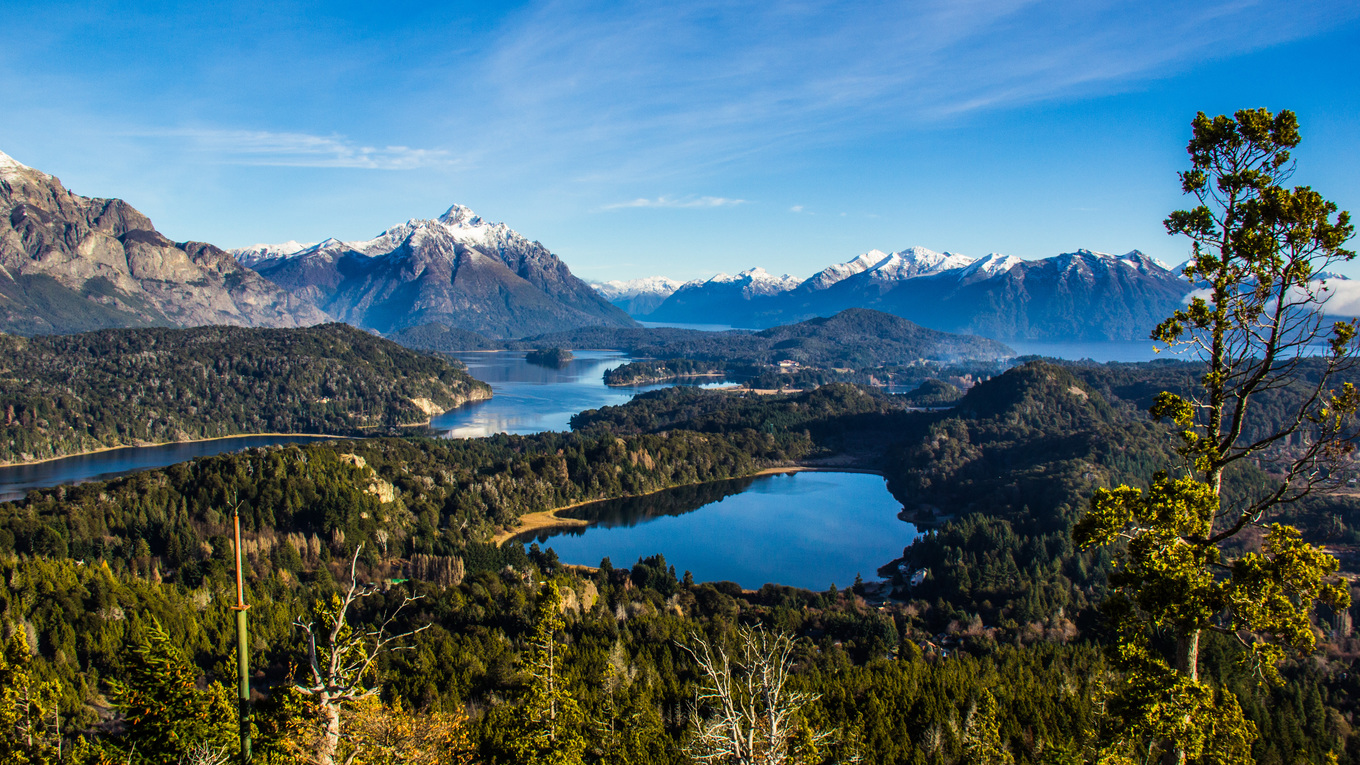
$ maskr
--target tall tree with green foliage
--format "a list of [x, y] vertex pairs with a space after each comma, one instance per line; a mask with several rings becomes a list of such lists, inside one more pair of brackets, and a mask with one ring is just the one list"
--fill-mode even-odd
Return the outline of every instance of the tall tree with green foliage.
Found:
[[17, 629], [10, 638], [0, 643], [0, 762], [22, 765], [43, 765], [57, 761], [60, 750], [60, 730], [57, 703], [58, 687], [54, 681], [42, 681], [34, 676], [29, 646], [24, 632]]
[[111, 681], [109, 698], [123, 713], [123, 732], [110, 740], [111, 754], [116, 761], [148, 765], [175, 765], [202, 751], [234, 753], [237, 742], [234, 705], [230, 691], [220, 683], [213, 680], [204, 690], [198, 687], [199, 671], [158, 622], [152, 619], [143, 642], [132, 652], [127, 681]]
[[525, 659], [525, 668], [529, 675], [529, 687], [517, 720], [521, 721], [511, 738], [510, 748], [519, 762], [532, 762], [547, 765], [577, 765], [581, 763], [586, 743], [581, 733], [584, 717], [580, 707], [570, 694], [563, 677], [563, 657], [558, 635], [566, 628], [562, 613], [562, 596], [557, 582], [548, 580], [540, 594]]
[[1013, 765], [1015, 759], [1006, 744], [1001, 733], [997, 702], [990, 690], [984, 690], [965, 721], [964, 740], [965, 761], [970, 765]]
[[[1327, 322], [1325, 270], [1356, 255], [1342, 247], [1354, 232], [1348, 215], [1307, 186], [1285, 188], [1294, 166], [1289, 153], [1300, 141], [1295, 114], [1258, 109], [1212, 118], [1198, 114], [1188, 147], [1192, 169], [1181, 173], [1182, 189], [1199, 203], [1191, 209], [1173, 212], [1165, 222], [1169, 232], [1190, 237], [1193, 251], [1184, 274], [1201, 287], [1187, 305], [1156, 327], [1152, 338], [1165, 348], [1189, 351], [1205, 364], [1197, 389], [1186, 396], [1161, 392], [1151, 410], [1154, 418], [1174, 424], [1183, 461], [1177, 470], [1158, 473], [1147, 490], [1124, 486], [1096, 492], [1074, 535], [1083, 546], [1122, 544], [1109, 610], [1119, 630], [1117, 649], [1126, 675], [1110, 707], [1119, 720], [1111, 758], [1160, 756], [1166, 762], [1248, 762], [1255, 731], [1230, 693], [1212, 687], [1200, 677], [1200, 639], [1209, 630], [1240, 640], [1249, 667], [1265, 680], [1278, 680], [1276, 665], [1289, 649], [1305, 654], [1315, 648], [1310, 616], [1316, 601], [1340, 608], [1349, 604], [1348, 588], [1334, 580], [1338, 562], [1321, 548], [1303, 541], [1298, 529], [1272, 521], [1276, 510], [1311, 493], [1340, 484], [1349, 455], [1360, 394], [1349, 384], [1336, 387], [1333, 376], [1354, 366], [1358, 351], [1356, 322]], [[1288, 402], [1287, 415], [1265, 433], [1253, 418], [1266, 394]], [[1226, 491], [1225, 478], [1259, 466], [1266, 478], [1260, 489]], [[1321, 371], [1305, 378], [1300, 365], [1321, 356]]]

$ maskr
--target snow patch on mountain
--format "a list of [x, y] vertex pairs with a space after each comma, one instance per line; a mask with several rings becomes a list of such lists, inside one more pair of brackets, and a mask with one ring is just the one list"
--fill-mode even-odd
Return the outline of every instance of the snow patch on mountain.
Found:
[[504, 223], [489, 223], [465, 206], [455, 204], [437, 219], [412, 219], [387, 229], [372, 239], [347, 241], [330, 238], [318, 243], [304, 244], [292, 241], [280, 244], [259, 244], [227, 251], [242, 264], [252, 268], [269, 260], [297, 258], [321, 253], [332, 258], [346, 252], [354, 252], [373, 258], [392, 252], [410, 239], [415, 246], [432, 237], [446, 237], [463, 244], [501, 246], [510, 242], [527, 243], [527, 240]]
[[976, 277], [986, 279], [1009, 272], [1015, 266], [1025, 262], [1021, 257], [996, 253], [990, 253], [985, 256], [974, 261], [963, 269], [959, 275], [961, 281]]
[[238, 262], [247, 267], [264, 261], [295, 256], [303, 251], [316, 246], [316, 243], [301, 243], [290, 240], [290, 241], [278, 244], [267, 244], [261, 243], [241, 248], [227, 250]]
[[887, 253], [875, 249], [860, 255], [846, 262], [831, 265], [811, 277], [803, 283], [807, 288], [815, 290], [825, 289], [845, 279], [868, 270], [885, 260], [889, 257]]
[[737, 276], [736, 281], [745, 280], [746, 284], [743, 287], [743, 293], [748, 296], [759, 295], [770, 295], [791, 290], [802, 281], [788, 274], [777, 276], [771, 274], [759, 267], [755, 267], [742, 272]]
[[26, 173], [31, 173], [43, 179], [51, 179], [52, 176], [27, 166], [19, 162], [3, 152], [0, 152], [0, 180], [13, 180], [21, 176]]

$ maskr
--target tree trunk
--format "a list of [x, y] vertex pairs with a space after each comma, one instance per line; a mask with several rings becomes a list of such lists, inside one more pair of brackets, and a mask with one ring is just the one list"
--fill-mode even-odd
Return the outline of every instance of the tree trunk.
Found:
[[318, 700], [318, 705], [323, 725], [323, 731], [316, 745], [315, 759], [316, 765], [334, 765], [341, 731], [341, 718], [339, 702], [324, 697]]
[[[1176, 650], [1176, 670], [1182, 675], [1193, 681], [1198, 681], [1198, 656], [1201, 630], [1193, 630], [1180, 636], [1177, 641]], [[1163, 765], [1182, 765], [1186, 760], [1185, 750], [1179, 746], [1174, 746], [1163, 755], [1162, 760]]]
[[1201, 630], [1194, 630], [1180, 636], [1177, 643], [1176, 654], [1177, 671], [1193, 681], [1198, 681], [1198, 659]]

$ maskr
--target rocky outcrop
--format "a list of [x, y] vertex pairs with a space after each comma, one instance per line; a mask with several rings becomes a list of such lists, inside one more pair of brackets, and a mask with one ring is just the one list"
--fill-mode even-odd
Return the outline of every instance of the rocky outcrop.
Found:
[[88, 198], [69, 192], [57, 178], [25, 166], [0, 152], [0, 331], [26, 335], [74, 332], [113, 327], [226, 325], [280, 327], [306, 326], [330, 320], [307, 299], [294, 296], [239, 264], [230, 254], [209, 244], [194, 242], [174, 243], [156, 231], [151, 221], [123, 200]]

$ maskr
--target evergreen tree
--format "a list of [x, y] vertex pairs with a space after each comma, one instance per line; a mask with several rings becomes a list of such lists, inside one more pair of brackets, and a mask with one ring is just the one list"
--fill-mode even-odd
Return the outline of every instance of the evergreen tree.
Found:
[[58, 687], [53, 681], [43, 682], [33, 677], [32, 662], [24, 632], [17, 631], [0, 647], [0, 762], [22, 765], [44, 765], [56, 761], [59, 750], [45, 725], [47, 721], [56, 722], [59, 711], [56, 706]]
[[[1181, 174], [1183, 190], [1200, 202], [1195, 208], [1170, 214], [1167, 231], [1188, 236], [1194, 245], [1184, 273], [1206, 290], [1156, 328], [1152, 338], [1167, 347], [1189, 349], [1204, 361], [1204, 371], [1193, 394], [1160, 393], [1151, 412], [1176, 426], [1183, 463], [1177, 475], [1159, 472], [1147, 491], [1127, 486], [1097, 491], [1074, 533], [1084, 547], [1126, 542], [1111, 583], [1116, 593], [1108, 608], [1119, 631], [1117, 651], [1126, 677], [1110, 708], [1121, 718], [1114, 748], [1120, 757], [1161, 755], [1167, 761], [1248, 762], [1256, 728], [1244, 719], [1236, 698], [1200, 678], [1200, 638], [1206, 629], [1232, 636], [1246, 647], [1250, 667], [1262, 678], [1274, 681], [1286, 648], [1305, 654], [1315, 647], [1310, 615], [1316, 600], [1340, 609], [1349, 604], [1349, 591], [1332, 579], [1338, 562], [1323, 550], [1303, 541], [1298, 529], [1271, 521], [1279, 507], [1340, 483], [1339, 459], [1349, 454], [1359, 395], [1349, 383], [1333, 390], [1335, 374], [1353, 367], [1358, 352], [1355, 322], [1324, 323], [1325, 286], [1319, 277], [1329, 266], [1355, 258], [1342, 247], [1353, 231], [1348, 215], [1307, 187], [1284, 188], [1293, 168], [1289, 151], [1300, 142], [1296, 118], [1290, 111], [1241, 110], [1232, 117], [1197, 115], [1188, 149], [1193, 168]], [[1261, 433], [1253, 421], [1262, 397], [1275, 390], [1291, 407], [1276, 429]], [[1260, 491], [1226, 491], [1225, 476], [1244, 474], [1257, 463], [1270, 472]], [[1259, 552], [1240, 552], [1241, 539], [1250, 530], [1264, 538]], [[1325, 347], [1319, 369], [1306, 384], [1299, 369]], [[1175, 641], [1170, 657], [1152, 639], [1158, 629]]]
[[227, 688], [215, 680], [201, 691], [198, 686], [198, 671], [157, 621], [152, 620], [142, 643], [133, 651], [127, 681], [110, 681], [110, 699], [123, 713], [124, 731], [110, 741], [115, 759], [150, 765], [174, 765], [205, 749], [216, 752], [234, 752], [237, 742], [235, 705]]
[[581, 731], [583, 716], [581, 709], [569, 692], [563, 678], [563, 647], [559, 642], [559, 635], [565, 627], [562, 611], [562, 598], [557, 581], [550, 581], [545, 584], [539, 597], [524, 664], [531, 680], [518, 717], [519, 723], [512, 735], [510, 746], [518, 762], [542, 763], [546, 765], [578, 765], [582, 760], [585, 744]]
[[967, 718], [964, 737], [965, 762], [969, 765], [1012, 765], [1015, 760], [1005, 743], [1001, 733], [996, 700], [990, 690], [985, 690]]

